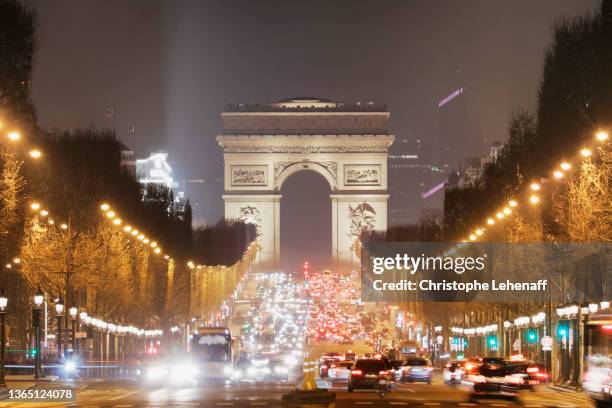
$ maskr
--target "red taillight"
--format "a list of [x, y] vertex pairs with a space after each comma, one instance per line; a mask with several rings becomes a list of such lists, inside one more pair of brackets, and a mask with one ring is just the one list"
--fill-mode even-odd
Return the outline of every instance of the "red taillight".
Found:
[[380, 370], [379, 375], [388, 375], [388, 371], [384, 370], [382, 371], [381, 372]]
[[336, 366], [332, 364], [330, 367], [331, 368], [335, 368]]
[[446, 368], [450, 368], [451, 366], [450, 362], [449, 364], [448, 362], [446, 365]]
[[360, 376], [362, 375], [362, 371], [360, 370], [352, 370], [351, 373], [352, 376]]
[[527, 370], [528, 373], [535, 373], [539, 372], [539, 371], [538, 367], [528, 367]]

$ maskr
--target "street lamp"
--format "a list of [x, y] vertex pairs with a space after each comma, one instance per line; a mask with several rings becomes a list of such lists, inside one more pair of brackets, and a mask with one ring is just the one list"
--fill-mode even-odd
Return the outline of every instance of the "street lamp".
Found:
[[32, 158], [37, 159], [41, 157], [42, 156], [42, 152], [40, 150], [36, 149], [31, 149], [33, 150], [30, 150], [29, 154]]
[[62, 360], [62, 353], [61, 349], [62, 339], [62, 328], [61, 326], [64, 307], [63, 301], [60, 298], [56, 300], [55, 308], [57, 316], [57, 327], [58, 331], [57, 340], [57, 344], [58, 360]]
[[35, 348], [34, 352], [35, 360], [35, 380], [45, 376], [41, 368], [41, 343], [40, 322], [41, 306], [44, 299], [42, 294], [39, 289], [34, 296], [34, 307], [32, 316], [33, 326], [35, 330]]
[[72, 345], [73, 353], [75, 353], [75, 355], [77, 351], [76, 330], [76, 320], [78, 309], [74, 306], [69, 309], [70, 317], [71, 317], [72, 333]]
[[12, 131], [7, 134], [8, 139], [15, 142], [16, 141], [18, 141], [21, 137], [20, 133], [16, 131]]
[[0, 386], [6, 387], [5, 376], [5, 350], [6, 340], [5, 317], [6, 313], [5, 309], [8, 303], [8, 299], [4, 294], [3, 288], [0, 292]]

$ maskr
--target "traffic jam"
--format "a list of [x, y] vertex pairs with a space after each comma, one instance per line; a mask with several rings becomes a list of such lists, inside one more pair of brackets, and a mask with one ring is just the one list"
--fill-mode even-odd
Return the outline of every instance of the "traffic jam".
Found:
[[301, 285], [294, 282], [291, 275], [283, 273], [255, 274], [256, 288], [255, 300], [252, 304], [242, 324], [241, 347], [233, 371], [232, 379], [238, 381], [279, 381], [283, 382], [294, 381], [298, 376], [304, 350], [305, 333], [303, 329], [306, 325], [307, 313], [306, 301], [302, 294], [303, 290]]
[[505, 358], [484, 356], [450, 359], [448, 354], [434, 366], [426, 350], [410, 343], [395, 340], [389, 328], [383, 324], [388, 317], [372, 304], [365, 304], [360, 301], [356, 280], [350, 276], [330, 271], [310, 272], [306, 263], [304, 269], [305, 278], [308, 283], [309, 313], [308, 338], [315, 349], [320, 348], [324, 350], [318, 358], [318, 386], [336, 390], [352, 392], [366, 390], [377, 392], [380, 396], [419, 383], [427, 385], [435, 384], [455, 387], [467, 393], [472, 400], [481, 397], [497, 397], [505, 399], [517, 399], [522, 391], [531, 390], [550, 381], [544, 365], [519, 354]]

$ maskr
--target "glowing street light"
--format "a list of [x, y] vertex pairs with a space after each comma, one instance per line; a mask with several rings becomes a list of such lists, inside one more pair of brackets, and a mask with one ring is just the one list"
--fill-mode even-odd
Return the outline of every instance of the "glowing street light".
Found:
[[562, 162], [560, 165], [561, 169], [566, 171], [570, 169], [571, 169], [571, 164], [567, 162]]
[[477, 238], [478, 237], [474, 234], [470, 234], [469, 238], [471, 241], [475, 241]]
[[536, 195], [531, 195], [529, 199], [529, 201], [533, 204], [538, 204], [540, 200], [540, 198]]
[[29, 155], [33, 158], [37, 159], [41, 157], [42, 156], [42, 152], [40, 150], [36, 149], [32, 149], [31, 151], [30, 149]]
[[564, 175], [565, 174], [561, 171], [557, 170], [553, 172], [553, 176], [557, 179], [561, 179]]
[[40, 215], [44, 217], [48, 216], [49, 212], [46, 210], [44, 209], [40, 211]]
[[510, 208], [506, 207], [503, 209], [503, 213], [506, 215], [512, 214], [510, 213], [512, 212]]
[[62, 230], [66, 230], [68, 229], [68, 225], [64, 223], [63, 222], [60, 226], [60, 227]]
[[590, 157], [592, 155], [592, 151], [591, 150], [587, 148], [584, 148], [580, 150], [580, 154], [584, 157]]
[[35, 211], [39, 210], [41, 206], [39, 203], [35, 202], [34, 202], [30, 204], [30, 208]]
[[510, 200], [508, 204], [509, 204], [510, 207], [516, 207], [518, 205], [517, 201], [513, 200]]
[[501, 219], [505, 218], [503, 217], [505, 216], [503, 212], [497, 212], [496, 215], [497, 218], [501, 220]]
[[122, 221], [120, 218], [117, 218], [113, 219], [113, 224], [118, 226], [119, 225], [123, 222]]
[[538, 183], [535, 182], [530, 185], [531, 190], [535, 191], [539, 191], [541, 189], [541, 185]]
[[114, 211], [110, 210], [106, 212], [106, 216], [109, 218], [114, 218], [116, 215]]
[[603, 131], [598, 131], [595, 136], [598, 141], [603, 141], [601, 142], [608, 140], [609, 136], [607, 132]]
[[21, 137], [20, 133], [16, 131], [12, 131], [7, 134], [8, 139], [15, 142], [16, 141], [18, 141]]
[[475, 232], [477, 236], [482, 236], [484, 232], [481, 228], [477, 228]]
[[109, 204], [105, 203], [104, 203], [100, 205], [101, 210], [106, 212], [106, 210], [107, 212], [110, 208]]
[[495, 223], [495, 220], [492, 218], [488, 218], [487, 220], [487, 224], [492, 225], [496, 224]]

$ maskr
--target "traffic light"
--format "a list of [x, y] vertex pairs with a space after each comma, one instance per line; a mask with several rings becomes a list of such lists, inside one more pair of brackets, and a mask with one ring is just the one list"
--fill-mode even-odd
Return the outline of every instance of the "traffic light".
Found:
[[537, 330], [534, 328], [529, 328], [527, 331], [527, 341], [532, 344], [537, 342], [538, 338]]
[[558, 337], [564, 338], [569, 335], [569, 323], [566, 321], [559, 321], [557, 324], [557, 333]]
[[487, 343], [491, 351], [492, 350], [497, 350], [498, 346], [498, 344], [497, 337], [494, 335], [489, 335], [487, 338]]

